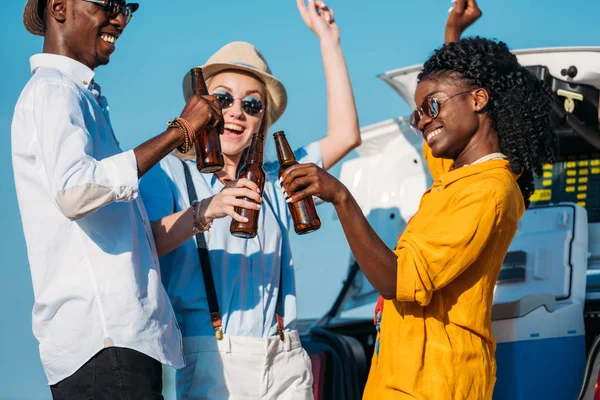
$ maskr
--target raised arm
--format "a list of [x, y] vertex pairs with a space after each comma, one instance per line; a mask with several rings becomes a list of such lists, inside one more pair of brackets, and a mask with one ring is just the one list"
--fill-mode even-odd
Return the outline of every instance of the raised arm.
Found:
[[450, 9], [445, 31], [445, 38], [444, 43], [447, 44], [459, 40], [463, 32], [483, 15], [478, 6], [476, 0], [453, 0], [454, 5]]
[[319, 38], [325, 72], [328, 104], [328, 128], [326, 136], [320, 140], [323, 164], [324, 170], [330, 168], [361, 143], [360, 132], [355, 102], [348, 71], [340, 43], [340, 32], [334, 18], [333, 10], [329, 8], [321, 1], [309, 0], [307, 7], [303, 0], [297, 0], [298, 9], [305, 23]]
[[[444, 43], [447, 44], [459, 40], [463, 32], [476, 21], [481, 17], [482, 13], [475, 0], [453, 0], [454, 5], [450, 8], [445, 30], [445, 39]], [[431, 153], [431, 149], [425, 141], [423, 143], [423, 154], [428, 166], [432, 178], [435, 179], [444, 173], [448, 172], [453, 166], [453, 161], [448, 159], [435, 158]]]

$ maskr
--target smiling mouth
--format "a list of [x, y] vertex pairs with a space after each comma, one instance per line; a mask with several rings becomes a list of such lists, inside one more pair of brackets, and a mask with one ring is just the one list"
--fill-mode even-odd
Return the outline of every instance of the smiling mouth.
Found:
[[225, 123], [227, 124], [224, 124], [224, 128], [235, 133], [242, 133], [244, 130], [244, 128], [236, 124], [229, 123]]
[[426, 135], [426, 141], [428, 141], [428, 142], [433, 138], [440, 134], [442, 130], [442, 128], [437, 128]]
[[117, 37], [114, 36], [109, 34], [103, 33], [100, 37], [102, 40], [110, 44], [114, 47], [117, 40]]

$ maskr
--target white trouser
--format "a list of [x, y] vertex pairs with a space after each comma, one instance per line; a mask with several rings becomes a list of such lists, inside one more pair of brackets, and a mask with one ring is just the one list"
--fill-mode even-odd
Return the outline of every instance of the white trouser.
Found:
[[185, 367], [177, 371], [177, 396], [179, 400], [205, 399], [216, 400], [225, 399], [240, 400], [245, 399], [313, 400], [313, 382], [311, 360], [301, 345], [298, 332], [285, 332], [285, 340], [281, 341], [278, 336], [263, 338], [240, 337], [225, 335], [220, 342], [213, 336], [184, 337], [183, 345], [186, 363]]

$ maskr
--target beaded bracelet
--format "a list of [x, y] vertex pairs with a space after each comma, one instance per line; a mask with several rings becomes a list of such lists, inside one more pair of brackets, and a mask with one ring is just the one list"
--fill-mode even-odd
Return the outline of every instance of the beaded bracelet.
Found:
[[167, 126], [170, 128], [178, 128], [182, 132], [184, 139], [183, 144], [177, 147], [177, 150], [184, 154], [190, 150], [192, 145], [188, 130], [186, 126], [182, 121], [186, 121], [176, 117], [174, 119], [167, 122]]
[[204, 225], [199, 221], [198, 214], [196, 207], [200, 205], [199, 201], [196, 200], [191, 203], [193, 222], [193, 231], [196, 232], [203, 232], [207, 231], [211, 228], [212, 224], [212, 221], [205, 225]]
[[191, 138], [193, 136], [190, 134], [194, 133], [194, 137], [196, 136], [195, 133], [196, 133], [195, 130], [190, 122], [185, 119], [181, 118], [178, 118], [178, 120], [185, 128], [187, 132], [189, 137]]

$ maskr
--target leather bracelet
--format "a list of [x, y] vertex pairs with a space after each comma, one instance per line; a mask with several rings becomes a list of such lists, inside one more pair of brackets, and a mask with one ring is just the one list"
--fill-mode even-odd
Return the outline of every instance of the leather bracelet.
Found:
[[196, 207], [199, 207], [201, 203], [199, 201], [195, 200], [192, 204], [191, 206], [192, 210], [193, 222], [193, 231], [196, 232], [203, 232], [207, 231], [211, 228], [212, 224], [212, 221], [205, 225], [202, 224], [199, 220], [199, 215], [198, 211]]
[[183, 118], [178, 118], [178, 120], [185, 128], [188, 133], [188, 136], [191, 140], [192, 136], [192, 132], [195, 140], [197, 134], [195, 130], [190, 122]]
[[177, 150], [184, 154], [188, 152], [191, 149], [192, 145], [188, 130], [185, 125], [180, 118], [175, 117], [172, 121], [168, 121], [167, 126], [170, 128], [179, 128], [182, 133], [184, 137], [184, 141], [181, 145], [177, 147]]

